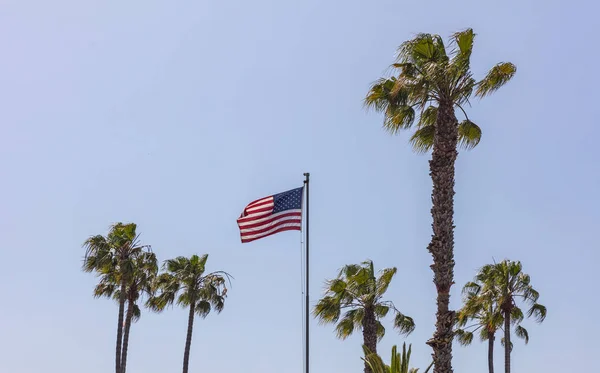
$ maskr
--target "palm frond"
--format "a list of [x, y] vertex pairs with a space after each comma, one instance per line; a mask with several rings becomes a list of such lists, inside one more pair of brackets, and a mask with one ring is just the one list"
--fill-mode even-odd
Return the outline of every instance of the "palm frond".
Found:
[[438, 109], [436, 106], [430, 105], [420, 114], [419, 120], [417, 126], [420, 128], [427, 126], [433, 126], [436, 124], [437, 118]]
[[525, 341], [526, 345], [529, 341], [529, 336], [527, 330], [523, 327], [519, 325], [515, 329], [515, 335], [520, 338], [521, 338]]
[[415, 328], [415, 324], [414, 320], [410, 317], [405, 315], [398, 311], [397, 310], [394, 320], [394, 327], [397, 328], [401, 335], [402, 334], [407, 335], [413, 332]]
[[473, 333], [462, 329], [457, 329], [455, 332], [455, 337], [456, 335], [458, 341], [461, 345], [466, 346], [471, 344], [473, 340]]
[[415, 118], [415, 111], [411, 106], [407, 105], [403, 105], [393, 109], [385, 118], [384, 123], [384, 128], [392, 134], [397, 134], [400, 130], [410, 128], [414, 122]]
[[410, 142], [415, 152], [420, 153], [425, 153], [432, 149], [434, 141], [435, 131], [435, 125], [426, 125], [417, 129], [414, 134], [410, 138]]
[[355, 311], [357, 310], [351, 310], [347, 312], [337, 324], [335, 330], [336, 330], [336, 334], [338, 338], [343, 340], [347, 338], [352, 335], [355, 329], [355, 316], [356, 318]]
[[514, 64], [507, 62], [502, 62], [493, 67], [481, 81], [477, 83], [477, 87], [475, 93], [476, 97], [484, 97], [496, 91], [505, 84], [512, 79], [516, 72], [516, 67]]
[[386, 268], [382, 270], [379, 276], [376, 281], [376, 292], [378, 296], [383, 295], [387, 290], [393, 278], [397, 272], [397, 267], [391, 268]]
[[470, 150], [479, 144], [481, 137], [482, 133], [481, 128], [471, 121], [467, 119], [458, 124], [458, 132], [459, 146], [465, 149]]
[[382, 323], [378, 320], [376, 322], [376, 328], [377, 326], [376, 333], [378, 342], [379, 341], [381, 341], [385, 335], [386, 331], [386, 330]]
[[536, 303], [527, 311], [527, 316], [530, 317], [534, 316], [537, 322], [542, 323], [545, 319], [547, 314], [547, 310], [545, 306], [544, 306], [540, 304]]
[[313, 310], [313, 315], [318, 319], [320, 324], [332, 323], [337, 322], [340, 316], [341, 312], [341, 305], [338, 299], [334, 297], [330, 296], [325, 296], [324, 298], [320, 299], [316, 305]]

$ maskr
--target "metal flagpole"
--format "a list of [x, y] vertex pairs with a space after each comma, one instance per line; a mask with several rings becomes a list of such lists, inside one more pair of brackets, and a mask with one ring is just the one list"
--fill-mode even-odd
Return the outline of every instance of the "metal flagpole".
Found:
[[310, 173], [304, 173], [305, 179], [304, 183], [306, 187], [306, 235], [305, 239], [306, 245], [306, 253], [305, 264], [306, 268], [305, 279], [306, 282], [305, 287], [305, 373], [309, 373], [309, 321], [310, 317], [309, 294], [309, 183]]

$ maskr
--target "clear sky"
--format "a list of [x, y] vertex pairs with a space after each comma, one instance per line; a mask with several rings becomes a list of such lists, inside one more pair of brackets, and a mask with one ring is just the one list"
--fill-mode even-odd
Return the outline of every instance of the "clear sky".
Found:
[[[398, 266], [398, 273], [387, 296], [418, 323], [416, 331], [405, 340], [390, 328], [379, 349], [387, 361], [391, 344], [413, 343], [413, 366], [426, 367], [432, 351], [423, 343], [432, 335], [436, 297], [426, 249], [431, 230], [428, 156], [411, 153], [406, 134], [393, 137], [381, 130], [381, 116], [363, 111], [362, 101], [370, 83], [385, 73], [398, 45], [419, 31], [444, 35], [471, 26], [478, 34], [472, 59], [473, 72], [480, 78], [496, 61], [513, 61], [519, 68], [514, 80], [491, 98], [473, 101], [469, 116], [484, 129], [478, 149], [458, 156], [456, 180], [456, 285], [453, 289], [452, 307], [460, 307], [459, 290], [483, 264], [506, 258], [522, 261], [549, 312], [543, 326], [526, 320], [531, 338], [529, 345], [515, 340], [514, 372], [557, 372], [589, 370], [598, 347], [598, 251], [600, 130], [597, 124], [598, 51], [597, 6], [591, 1], [330, 1], [308, 0], [154, 1], [4, 0], [0, 2], [0, 226], [0, 371], [13, 373], [66, 372], [106, 373], [113, 370], [117, 307], [112, 301], [92, 299], [95, 276], [81, 272], [82, 243], [89, 235], [103, 233], [115, 221], [137, 222], [143, 243], [150, 244], [161, 260], [180, 255], [209, 253], [208, 270], [228, 270], [235, 278], [224, 312], [196, 322], [190, 367], [193, 372], [302, 372], [301, 331], [300, 233], [289, 232], [242, 246], [235, 219], [250, 200], [302, 185], [302, 172], [311, 171], [312, 299], [321, 293], [324, 279], [334, 276], [340, 266], [371, 258], [377, 267]], [[129, 373], [176, 372], [181, 368], [187, 313], [176, 307], [160, 315], [145, 313], [132, 328], [128, 364]], [[360, 335], [339, 342], [330, 327], [312, 324], [312, 372], [362, 372]], [[468, 348], [455, 346], [454, 372], [473, 373], [486, 371], [486, 345], [478, 342]], [[500, 369], [502, 356], [498, 348], [495, 365]]]

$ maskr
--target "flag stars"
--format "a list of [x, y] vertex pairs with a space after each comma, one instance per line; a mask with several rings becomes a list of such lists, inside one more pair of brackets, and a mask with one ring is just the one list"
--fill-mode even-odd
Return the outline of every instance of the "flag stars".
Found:
[[302, 203], [302, 196], [303, 188], [298, 188], [289, 191], [278, 194], [274, 196], [274, 209], [273, 213], [279, 212], [292, 209], [301, 209]]

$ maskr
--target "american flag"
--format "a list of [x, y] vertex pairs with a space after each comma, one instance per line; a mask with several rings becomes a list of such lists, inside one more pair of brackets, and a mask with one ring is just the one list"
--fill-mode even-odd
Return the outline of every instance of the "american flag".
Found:
[[302, 187], [256, 200], [247, 205], [240, 216], [237, 221], [240, 231], [241, 239], [242, 243], [250, 242], [280, 232], [290, 230], [301, 230], [302, 214], [302, 203], [303, 187]]

